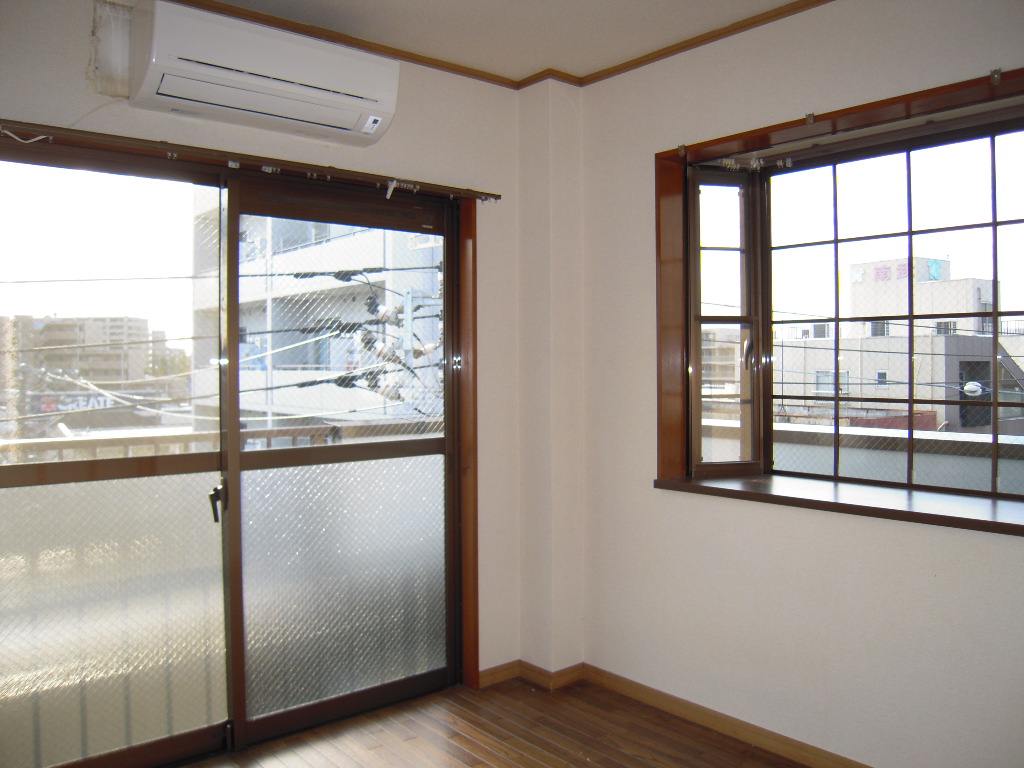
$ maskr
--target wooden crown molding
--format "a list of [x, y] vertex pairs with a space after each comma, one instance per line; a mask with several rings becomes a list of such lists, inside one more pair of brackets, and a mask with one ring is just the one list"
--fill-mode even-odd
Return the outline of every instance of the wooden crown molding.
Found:
[[701, 34], [611, 67], [587, 75], [579, 76], [549, 68], [519, 80], [366, 40], [361, 38], [239, 7], [220, 0], [173, 0], [180, 4], [244, 20], [251, 21], [406, 62], [485, 82], [517, 91], [548, 79], [582, 87], [625, 73], [673, 56], [829, 3], [835, 0], [797, 0], [706, 33]]

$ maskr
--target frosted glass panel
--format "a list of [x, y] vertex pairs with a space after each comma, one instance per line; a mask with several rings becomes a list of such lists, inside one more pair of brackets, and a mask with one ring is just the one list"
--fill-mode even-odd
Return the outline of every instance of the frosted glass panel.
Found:
[[0, 744], [0, 768], [57, 765], [226, 720], [224, 628], [220, 528], [213, 523], [206, 494], [218, 481], [216, 474], [170, 476], [0, 489]]
[[249, 714], [256, 717], [360, 690], [447, 666], [444, 495], [444, 456], [431, 456], [253, 471], [242, 474], [244, 599]]

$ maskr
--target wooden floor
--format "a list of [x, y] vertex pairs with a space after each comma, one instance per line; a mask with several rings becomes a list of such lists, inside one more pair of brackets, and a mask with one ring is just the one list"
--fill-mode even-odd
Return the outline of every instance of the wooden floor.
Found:
[[805, 768], [792, 762], [589, 683], [579, 683], [551, 693], [518, 681], [511, 681], [480, 691], [456, 688], [221, 757], [192, 764], [192, 768], [560, 768], [572, 766], [595, 768]]

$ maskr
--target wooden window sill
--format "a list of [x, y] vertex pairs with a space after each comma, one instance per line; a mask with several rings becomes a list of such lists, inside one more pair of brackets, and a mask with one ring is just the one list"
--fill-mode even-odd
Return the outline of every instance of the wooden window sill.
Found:
[[738, 477], [697, 479], [685, 478], [658, 479], [653, 482], [656, 488], [880, 518], [1020, 536], [1024, 536], [1024, 501], [979, 497], [943, 492], [884, 487], [858, 483], [767, 474]]

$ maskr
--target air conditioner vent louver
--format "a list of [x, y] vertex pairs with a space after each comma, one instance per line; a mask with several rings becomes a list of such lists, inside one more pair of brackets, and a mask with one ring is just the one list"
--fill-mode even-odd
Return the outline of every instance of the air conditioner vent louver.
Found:
[[133, 11], [131, 51], [131, 103], [137, 106], [171, 112], [184, 112], [204, 117], [366, 146], [377, 141], [390, 126], [397, 99], [399, 65], [396, 61], [313, 38], [172, 3], [167, 0], [140, 0]]
[[371, 103], [378, 103], [378, 100], [368, 96], [333, 90], [292, 80], [288, 80], [270, 75], [225, 66], [220, 64], [192, 59], [179, 58], [179, 61], [222, 71], [235, 73], [303, 88], [307, 88], [315, 91], [362, 100]]

